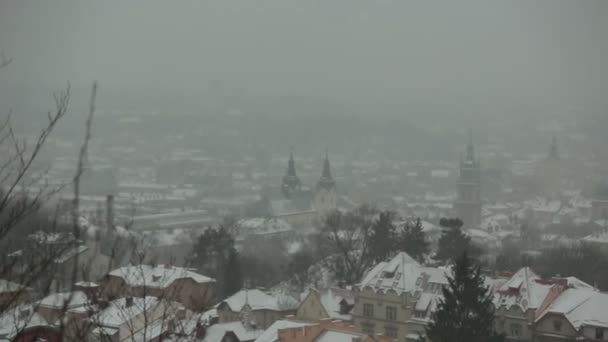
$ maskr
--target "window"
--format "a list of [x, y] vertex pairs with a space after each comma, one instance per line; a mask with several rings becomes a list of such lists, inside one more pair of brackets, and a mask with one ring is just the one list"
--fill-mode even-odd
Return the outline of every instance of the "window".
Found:
[[396, 308], [391, 306], [387, 306], [386, 309], [386, 319], [391, 321], [395, 321], [396, 319], [397, 314], [397, 310]]
[[362, 332], [368, 335], [373, 335], [375, 334], [374, 329], [374, 325], [370, 323], [362, 323]]
[[600, 328], [596, 328], [595, 331], [595, 338], [599, 340], [603, 340], [604, 338], [604, 329]]
[[553, 322], [553, 326], [555, 331], [561, 331], [562, 326], [562, 322], [558, 320], [554, 320]]
[[385, 334], [386, 336], [396, 338], [397, 336], [397, 328], [392, 326], [386, 326], [385, 329]]
[[374, 313], [373, 312], [373, 304], [364, 304], [363, 307], [363, 316], [368, 317], [373, 317]]
[[521, 336], [522, 332], [522, 326], [519, 324], [511, 324], [510, 327], [510, 335], [514, 337], [518, 337]]
[[426, 312], [421, 310], [415, 310], [414, 313], [414, 317], [417, 318], [424, 318]]

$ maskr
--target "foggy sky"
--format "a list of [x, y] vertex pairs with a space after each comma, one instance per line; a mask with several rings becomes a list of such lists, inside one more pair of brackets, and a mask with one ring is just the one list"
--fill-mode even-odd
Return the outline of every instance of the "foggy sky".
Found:
[[0, 47], [16, 61], [1, 74], [0, 82], [14, 85], [56, 87], [69, 79], [77, 88], [97, 79], [103, 87], [128, 96], [129, 91], [165, 91], [169, 94], [185, 93], [193, 96], [213, 90], [258, 95], [283, 95], [322, 96], [338, 102], [406, 103], [419, 101], [435, 102], [443, 98], [460, 99], [464, 102], [455, 112], [465, 112], [476, 104], [485, 103], [485, 108], [500, 107], [515, 98], [546, 105], [548, 111], [583, 107], [596, 112], [607, 106], [608, 70], [605, 59], [608, 54], [608, 0], [470, 1], [257, 0], [252, 1], [82, 0], [0, 0]]

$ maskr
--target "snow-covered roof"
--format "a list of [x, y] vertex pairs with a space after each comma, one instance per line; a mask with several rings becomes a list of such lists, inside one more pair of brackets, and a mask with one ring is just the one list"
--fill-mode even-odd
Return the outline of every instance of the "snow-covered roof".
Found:
[[78, 255], [89, 249], [89, 247], [85, 245], [79, 245], [71, 248], [62, 252], [58, 257], [54, 259], [54, 262], [59, 264], [64, 263], [77, 255]]
[[33, 306], [29, 304], [23, 304], [10, 309], [0, 314], [0, 339], [8, 339], [10, 340], [23, 330], [29, 328], [43, 326], [51, 326], [42, 316], [38, 314]]
[[571, 277], [567, 277], [563, 278], [566, 282], [568, 288], [573, 288], [583, 290], [598, 291], [595, 287], [575, 277], [569, 276]]
[[337, 331], [328, 329], [323, 331], [314, 341], [317, 342], [351, 342], [357, 338], [364, 338], [366, 335], [357, 332]]
[[235, 334], [239, 341], [253, 341], [261, 335], [265, 331], [261, 329], [246, 328], [241, 321], [236, 321], [234, 322], [222, 323], [213, 325], [208, 328], [205, 336], [202, 342], [221, 342], [226, 333], [231, 332]]
[[45, 232], [40, 230], [28, 235], [28, 239], [40, 244], [53, 244], [58, 243], [62, 244], [67, 243], [74, 241], [74, 237], [72, 233], [58, 232]]
[[250, 219], [243, 219], [238, 221], [238, 225], [242, 232], [246, 233], [249, 231], [287, 231], [292, 229], [290, 224], [284, 220], [276, 218], [269, 218], [271, 219], [263, 218], [252, 218]]
[[450, 272], [446, 269], [423, 267], [405, 252], [400, 252], [394, 258], [387, 262], [381, 262], [365, 275], [361, 283], [359, 284], [360, 288], [369, 287], [382, 291], [393, 290], [400, 294], [403, 292], [413, 292], [417, 290], [422, 290], [425, 285], [429, 283], [447, 284], [447, 273]]
[[557, 213], [560, 209], [562, 206], [562, 202], [560, 201], [554, 200], [550, 201], [550, 200], [537, 199], [532, 205], [532, 209], [535, 211], [544, 212]]
[[500, 228], [510, 223], [510, 218], [505, 214], [496, 214], [487, 217], [483, 219], [480, 225], [480, 228], [485, 230], [489, 230], [497, 228]]
[[276, 294], [269, 294], [257, 289], [246, 289], [238, 292], [220, 303], [226, 303], [233, 312], [240, 312], [246, 304], [253, 310], [272, 310], [276, 311], [295, 310], [298, 306], [298, 301], [294, 298], [290, 296], [278, 293]]
[[608, 231], [604, 231], [606, 232], [601, 232], [592, 234], [584, 237], [582, 240], [586, 242], [603, 243], [608, 243]]
[[88, 299], [85, 293], [81, 291], [76, 291], [72, 292], [57, 293], [51, 294], [40, 300], [39, 305], [42, 307], [57, 308], [61, 309], [62, 308], [71, 309], [76, 307], [85, 306], [89, 303]]
[[543, 279], [528, 267], [523, 267], [510, 277], [496, 292], [494, 298], [494, 304], [497, 306], [504, 306], [508, 309], [514, 305], [518, 305], [524, 311], [531, 309], [538, 309], [544, 301], [553, 285], [539, 282]]
[[316, 323], [305, 322], [288, 320], [277, 320], [258, 337], [255, 342], [278, 342], [278, 331], [282, 329], [297, 328], [307, 326], [316, 325]]
[[25, 287], [21, 285], [11, 281], [3, 279], [0, 279], [0, 293], [7, 293], [16, 292], [21, 290], [25, 288]]
[[326, 288], [328, 289], [316, 290], [319, 296], [320, 301], [322, 305], [331, 319], [350, 320], [351, 318], [350, 314], [341, 314], [341, 308], [340, 303], [343, 301], [350, 305], [354, 305], [354, 294], [350, 291], [345, 289], [333, 288]]
[[[118, 327], [134, 318], [145, 311], [153, 310], [158, 307], [160, 301], [154, 297], [148, 296], [143, 298], [138, 297], [122, 298], [113, 301], [109, 303], [108, 307], [98, 313], [91, 318], [92, 322], [101, 326]], [[132, 304], [128, 305], [128, 300], [132, 300]]]
[[560, 295], [538, 319], [539, 320], [548, 313], [554, 313], [561, 314], [577, 329], [585, 325], [604, 327], [608, 328], [608, 298], [608, 294], [584, 289], [567, 289]]
[[137, 265], [133, 266], [127, 266], [113, 270], [108, 275], [119, 277], [125, 280], [126, 283], [131, 286], [144, 286], [158, 288], [165, 288], [170, 286], [175, 280], [189, 278], [198, 283], [204, 283], [215, 282], [214, 279], [204, 276], [194, 272], [189, 269], [185, 268], [167, 265], [159, 265], [155, 266], [147, 265]]
[[75, 284], [75, 285], [80, 287], [87, 288], [96, 288], [100, 286], [97, 283], [88, 281], [81, 281], [76, 283]]

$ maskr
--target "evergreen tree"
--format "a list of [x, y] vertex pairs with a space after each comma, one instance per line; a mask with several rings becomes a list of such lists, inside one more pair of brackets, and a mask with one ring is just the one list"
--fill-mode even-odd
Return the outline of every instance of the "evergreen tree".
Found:
[[234, 245], [234, 239], [223, 224], [216, 228], [210, 227], [201, 235], [193, 249], [193, 254], [190, 260], [191, 265], [198, 268], [204, 274], [212, 277], [216, 279], [218, 288], [218, 293], [224, 297], [230, 295], [241, 288], [242, 284], [241, 269], [239, 261], [238, 254]]
[[224, 285], [222, 289], [224, 297], [229, 296], [237, 292], [241, 289], [243, 284], [242, 269], [238, 254], [236, 249], [231, 249], [226, 262], [226, 266], [224, 272]]
[[440, 225], [445, 228], [438, 242], [438, 250], [435, 259], [446, 263], [452, 263], [465, 252], [471, 255], [476, 255], [479, 253], [479, 249], [474, 246], [469, 237], [464, 234], [461, 229], [463, 222], [459, 219], [440, 219]]
[[378, 218], [374, 221], [369, 241], [369, 250], [370, 256], [374, 263], [380, 262], [385, 260], [395, 252], [397, 248], [397, 239], [396, 228], [393, 222], [395, 215], [392, 211], [383, 211], [379, 213]]
[[429, 244], [422, 229], [421, 221], [419, 218], [413, 223], [409, 221], [406, 222], [399, 238], [399, 248], [411, 256], [418, 261], [421, 262], [429, 250]]
[[448, 277], [449, 285], [443, 289], [443, 298], [439, 304], [431, 322], [426, 329], [426, 334], [430, 341], [435, 342], [500, 342], [504, 340], [504, 336], [497, 334], [494, 328], [494, 315], [492, 301], [492, 294], [484, 284], [484, 278], [478, 266], [473, 265], [465, 251], [457, 260], [452, 275]]

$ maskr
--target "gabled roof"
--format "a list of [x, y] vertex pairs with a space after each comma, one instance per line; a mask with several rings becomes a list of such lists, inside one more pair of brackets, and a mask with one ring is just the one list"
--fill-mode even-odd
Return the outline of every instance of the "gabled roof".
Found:
[[352, 342], [356, 338], [360, 338], [366, 336], [363, 334], [355, 332], [338, 331], [328, 330], [324, 330], [318, 337], [313, 340], [316, 342]]
[[9, 293], [21, 291], [26, 289], [25, 287], [17, 283], [8, 280], [2, 279], [0, 279], [0, 293]]
[[65, 307], [67, 309], [71, 309], [76, 307], [85, 306], [89, 304], [88, 298], [84, 292], [80, 291], [75, 291], [73, 292], [55, 293], [47, 296], [40, 301], [39, 305], [43, 307], [56, 308], [60, 309]]
[[278, 330], [283, 329], [301, 327], [315, 325], [316, 323], [305, 322], [288, 320], [277, 320], [258, 337], [255, 342], [278, 342]]
[[574, 328], [578, 329], [582, 326], [595, 326], [608, 328], [608, 294], [594, 291], [590, 291], [587, 289], [567, 289], [561, 294], [537, 320], [538, 321], [544, 317], [547, 313], [561, 314], [571, 323]]
[[354, 294], [350, 290], [338, 288], [328, 288], [324, 289], [315, 289], [310, 291], [315, 294], [328, 315], [330, 319], [336, 319], [348, 321], [352, 318], [348, 313], [345, 314], [341, 313], [341, 303], [344, 302], [349, 305], [354, 305]]
[[92, 322], [101, 326], [110, 327], [118, 327], [134, 318], [145, 311], [148, 312], [148, 311], [157, 309], [161, 302], [157, 298], [148, 296], [144, 298], [131, 298], [132, 304], [128, 305], [128, 298], [120, 298], [109, 303], [108, 307], [94, 315], [91, 319]]
[[47, 326], [52, 328], [52, 325], [36, 312], [34, 306], [29, 304], [23, 304], [8, 310], [0, 314], [0, 339], [11, 339], [24, 330], [30, 328]]
[[240, 341], [253, 341], [257, 338], [264, 332], [262, 329], [258, 329], [248, 328], [244, 326], [242, 322], [238, 321], [233, 322], [223, 323], [212, 325], [207, 329], [205, 337], [202, 341], [205, 342], [217, 342], [221, 341], [226, 334], [230, 332], [234, 334]]
[[287, 295], [281, 294], [275, 294], [271, 295], [257, 289], [250, 289], [248, 290], [242, 290], [231, 296], [220, 303], [220, 306], [225, 303], [233, 312], [240, 312], [246, 304], [253, 310], [270, 310], [277, 311], [294, 310], [297, 308], [298, 304], [297, 300]]
[[538, 309], [546, 298], [553, 284], [541, 283], [542, 278], [531, 270], [528, 266], [519, 270], [496, 291], [494, 299], [494, 303], [497, 307], [502, 306], [508, 309], [514, 305], [518, 305], [524, 311], [531, 309]]
[[189, 278], [198, 283], [206, 283], [215, 282], [214, 279], [201, 275], [185, 268], [161, 265], [154, 266], [146, 265], [136, 265], [134, 266], [127, 266], [116, 269], [110, 272], [109, 275], [121, 278], [130, 286], [143, 286], [157, 288], [165, 288], [170, 286], [175, 280]]
[[447, 274], [450, 272], [446, 269], [423, 267], [405, 252], [400, 252], [394, 258], [387, 262], [381, 262], [365, 275], [359, 286], [359, 288], [370, 287], [377, 291], [384, 291], [393, 290], [400, 294], [404, 292], [413, 292], [418, 289], [422, 289], [426, 284], [431, 283], [447, 284]]

